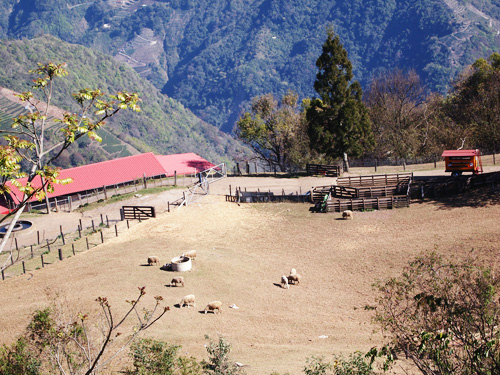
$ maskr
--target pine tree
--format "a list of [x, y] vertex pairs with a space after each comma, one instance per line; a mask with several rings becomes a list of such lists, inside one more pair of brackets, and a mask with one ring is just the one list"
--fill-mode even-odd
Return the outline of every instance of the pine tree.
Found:
[[316, 63], [318, 70], [314, 87], [320, 98], [312, 98], [306, 113], [309, 134], [312, 148], [332, 159], [340, 157], [344, 159], [344, 168], [348, 170], [347, 155], [358, 156], [373, 146], [373, 137], [368, 112], [362, 101], [362, 90], [360, 85], [357, 81], [351, 82], [353, 76], [351, 63], [348, 58], [347, 53], [340, 41], [339, 37], [334, 34], [333, 29], [329, 28], [327, 32], [327, 39], [323, 45], [322, 53]]

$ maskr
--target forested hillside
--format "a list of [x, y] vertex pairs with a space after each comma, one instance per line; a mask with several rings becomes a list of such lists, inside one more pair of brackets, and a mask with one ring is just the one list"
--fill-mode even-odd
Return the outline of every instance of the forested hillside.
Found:
[[[37, 62], [53, 61], [66, 62], [69, 76], [59, 81], [53, 104], [67, 111], [73, 111], [77, 109], [70, 95], [82, 88], [98, 88], [107, 93], [111, 94], [121, 90], [132, 92], [138, 92], [141, 98], [141, 113], [125, 112], [111, 119], [103, 135], [105, 142], [111, 142], [118, 151], [117, 137], [140, 152], [152, 151], [163, 154], [194, 152], [214, 162], [231, 161], [242, 151], [242, 147], [233, 138], [199, 119], [176, 101], [163, 95], [149, 82], [140, 78], [137, 73], [127, 66], [117, 62], [112, 58], [84, 47], [65, 43], [51, 36], [47, 35], [29, 40], [0, 40], [0, 86], [19, 92], [30, 90], [32, 77], [27, 71], [36, 67]], [[75, 149], [73, 154], [63, 158], [63, 164], [76, 165], [124, 155], [111, 155], [105, 150], [87, 148], [89, 141], [85, 140]]]
[[102, 0], [0, 0], [0, 37], [31, 38], [42, 33], [50, 33], [70, 42], [82, 44], [110, 55], [127, 63], [164, 93], [178, 100], [202, 119], [228, 132], [232, 130], [235, 120], [252, 97], [270, 92], [280, 96], [291, 88], [304, 98], [314, 95], [313, 84], [316, 71], [315, 63], [326, 35], [326, 26], [332, 25], [346, 47], [353, 65], [355, 78], [365, 87], [376, 72], [397, 67], [404, 69], [414, 68], [431, 90], [445, 93], [452, 79], [466, 65], [499, 49], [500, 4], [485, 0], [354, 0], [346, 2], [311, 0], [131, 0], [116, 1]]

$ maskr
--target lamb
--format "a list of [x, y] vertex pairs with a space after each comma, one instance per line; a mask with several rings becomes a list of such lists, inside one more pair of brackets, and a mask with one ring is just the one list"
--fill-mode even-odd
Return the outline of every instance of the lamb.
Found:
[[196, 258], [197, 254], [196, 250], [191, 250], [187, 252], [182, 254], [182, 257], [187, 257], [191, 259], [192, 260], [194, 260]]
[[204, 312], [205, 314], [209, 311], [213, 311], [215, 315], [216, 312], [214, 311], [216, 310], [220, 313], [222, 313], [222, 302], [220, 301], [211, 301], [213, 302], [209, 302], [205, 308]]
[[345, 220], [352, 220], [353, 218], [353, 211], [349, 210], [344, 210], [342, 214], [342, 218]]
[[281, 287], [284, 288], [289, 289], [288, 279], [287, 276], [283, 275], [281, 278]]
[[176, 286], [178, 286], [180, 284], [183, 288], [184, 286], [184, 278], [182, 277], [175, 277], [171, 280], [170, 285], [171, 287]]
[[288, 276], [288, 280], [289, 284], [300, 284], [300, 280], [301, 276], [298, 274], [294, 274], [296, 275], [290, 275]]
[[184, 296], [181, 300], [179, 304], [180, 309], [181, 308], [185, 305], [187, 305], [188, 309], [191, 306], [195, 307], [196, 306], [195, 301], [195, 295], [191, 294]]
[[156, 264], [160, 264], [160, 261], [158, 256], [149, 256], [147, 260], [148, 264], [148, 265], [152, 266], [150, 265]]

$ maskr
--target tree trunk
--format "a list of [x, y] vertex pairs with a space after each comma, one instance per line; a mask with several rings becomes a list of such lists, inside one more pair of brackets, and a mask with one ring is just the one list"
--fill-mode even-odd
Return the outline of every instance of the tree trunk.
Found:
[[344, 152], [343, 155], [343, 166], [344, 172], [349, 172], [349, 164], [348, 157], [347, 153]]
[[41, 180], [43, 185], [43, 189], [45, 196], [45, 200], [46, 204], [47, 214], [49, 214], [51, 213], [50, 202], [48, 195], [47, 186], [44, 182], [43, 177]]
[[7, 241], [8, 241], [14, 227], [19, 219], [20, 216], [24, 209], [24, 207], [21, 207], [15, 214], [9, 225], [5, 234], [0, 243], [0, 254], [4, 251]]

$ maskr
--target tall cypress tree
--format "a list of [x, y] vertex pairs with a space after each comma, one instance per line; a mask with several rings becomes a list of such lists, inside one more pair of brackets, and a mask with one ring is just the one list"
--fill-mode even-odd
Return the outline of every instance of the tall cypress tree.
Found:
[[316, 62], [318, 70], [314, 87], [320, 98], [312, 99], [306, 113], [306, 118], [308, 122], [308, 129], [311, 142], [311, 148], [332, 159], [340, 157], [344, 159], [344, 167], [348, 169], [347, 155], [360, 156], [362, 152], [371, 148], [374, 142], [368, 112], [362, 101], [362, 90], [360, 85], [357, 81], [351, 82], [353, 77], [352, 70], [352, 65], [348, 58], [347, 53], [340, 41], [339, 37], [334, 34], [333, 29], [329, 28], [327, 32], [327, 39], [323, 45], [322, 53]]

